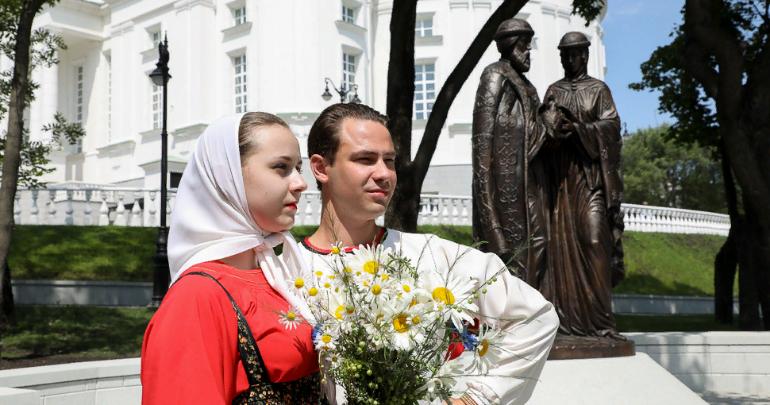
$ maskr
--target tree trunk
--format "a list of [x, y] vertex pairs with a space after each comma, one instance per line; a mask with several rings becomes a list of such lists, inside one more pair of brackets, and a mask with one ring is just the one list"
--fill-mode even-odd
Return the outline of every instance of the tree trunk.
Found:
[[[390, 29], [390, 56], [388, 70], [386, 113], [388, 117], [388, 127], [394, 143], [396, 154], [396, 171], [398, 178], [398, 183], [386, 213], [386, 226], [412, 232], [416, 227], [416, 208], [410, 209], [410, 200], [414, 189], [412, 176], [411, 143], [415, 69], [414, 64], [414, 43], [417, 0], [394, 0], [391, 14]], [[404, 219], [414, 217], [414, 226], [410, 227]], [[416, 198], [419, 202], [419, 189]]]
[[40, 11], [44, 0], [31, 0], [23, 2], [18, 19], [14, 52], [14, 63], [9, 100], [8, 117], [8, 125], [6, 135], [6, 142], [2, 167], [2, 178], [0, 184], [0, 266], [3, 270], [3, 275], [0, 279], [0, 289], [2, 308], [0, 315], [0, 331], [6, 326], [13, 312], [13, 299], [12, 294], [7, 294], [10, 289], [11, 276], [7, 266], [7, 261], [13, 227], [13, 208], [18, 180], [18, 172], [21, 160], [21, 149], [23, 129], [23, 113], [26, 106], [25, 97], [29, 90], [30, 58], [30, 52], [32, 25], [35, 15]]
[[[763, 43], [757, 58], [748, 61], [745, 57], [742, 41], [735, 28], [725, 23], [724, 16], [732, 6], [723, 0], [686, 0], [684, 10], [684, 22], [682, 30], [685, 42], [685, 70], [699, 82], [708, 96], [714, 100], [717, 118], [722, 138], [722, 151], [729, 160], [730, 171], [740, 187], [745, 221], [738, 221], [738, 237], [734, 239], [739, 267], [739, 326], [743, 329], [755, 329], [768, 328], [770, 323], [770, 229], [770, 178], [765, 170], [770, 149], [768, 141], [767, 107], [770, 103], [770, 82], [767, 78], [767, 71], [770, 67], [770, 49], [767, 40]], [[760, 304], [763, 308], [764, 323], [759, 315]], [[716, 68], [709, 63], [703, 61], [715, 61]]]
[[[420, 192], [449, 110], [454, 100], [465, 82], [492, 41], [495, 31], [501, 22], [516, 15], [528, 0], [506, 0], [496, 10], [481, 29], [461, 59], [445, 81], [437, 97], [431, 112], [415, 158], [411, 161], [411, 128], [412, 106], [414, 94], [414, 20], [416, 8], [408, 10], [413, 13], [410, 19], [400, 13], [405, 12], [406, 7], [398, 10], [398, 25], [394, 25], [397, 14], [396, 7], [399, 2], [394, 2], [391, 24], [391, 59], [389, 64], [387, 114], [391, 122], [389, 128], [393, 137], [398, 155], [397, 167], [398, 183], [395, 193], [386, 213], [386, 226], [412, 232], [416, 230], [420, 200]], [[409, 83], [392, 82], [392, 79], [405, 81]], [[407, 34], [411, 34], [407, 43], [403, 43], [407, 38]], [[392, 70], [398, 70], [399, 74], [391, 74]], [[407, 31], [401, 32], [396, 38], [395, 31]], [[391, 102], [404, 103], [392, 106]], [[391, 95], [391, 87], [395, 93]]]
[[714, 283], [715, 293], [714, 300], [716, 320], [721, 323], [730, 324], [733, 320], [733, 291], [738, 261], [737, 252], [738, 240], [742, 239], [744, 221], [737, 208], [737, 193], [728, 158], [724, 152], [723, 144], [718, 148], [721, 161], [723, 181], [731, 225], [727, 239], [716, 256], [714, 266]]

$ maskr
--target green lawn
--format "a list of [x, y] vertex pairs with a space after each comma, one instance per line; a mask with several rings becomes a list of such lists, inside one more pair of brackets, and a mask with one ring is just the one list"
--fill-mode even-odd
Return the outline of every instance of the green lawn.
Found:
[[107, 280], [136, 281], [152, 281], [152, 258], [155, 252], [155, 242], [157, 235], [157, 228], [141, 228], [102, 226], [16, 226], [14, 230], [9, 261], [13, 277], [17, 279]]
[[[614, 293], [703, 296], [710, 296], [714, 295], [713, 266], [714, 259], [725, 239], [720, 236], [625, 232], [624, 239], [625, 262], [627, 270], [626, 279], [614, 289]], [[737, 282], [734, 290], [737, 295]]]
[[[156, 228], [48, 226], [17, 226], [14, 233], [9, 262], [11, 266], [13, 278], [19, 279], [117, 280], [128, 281], [152, 281], [152, 257], [155, 250]], [[725, 238], [717, 236], [665, 234], [626, 232], [624, 242], [627, 273], [626, 280], [615, 289], [616, 293], [705, 296], [713, 295], [713, 260]], [[468, 245], [472, 244], [471, 226], [422, 226], [419, 231], [432, 233]], [[292, 230], [298, 240], [311, 233], [316, 227], [300, 226]]]
[[[0, 339], [0, 369], [64, 362], [133, 357], [139, 357], [144, 330], [155, 310], [147, 308], [116, 308], [61, 306], [17, 306], [17, 324], [4, 333]], [[682, 331], [735, 330], [734, 326], [714, 323], [712, 316], [704, 315], [682, 316], [651, 316], [617, 315], [618, 329], [622, 332], [646, 331], [650, 332], [667, 331]]]
[[622, 332], [667, 332], [671, 331], [688, 332], [717, 331], [729, 331], [738, 330], [737, 325], [733, 324], [721, 324], [716, 322], [713, 315], [678, 315], [674, 316], [640, 315], [616, 315], [616, 322], [618, 330]]
[[154, 311], [147, 308], [114, 308], [75, 306], [17, 306], [16, 311], [17, 324], [4, 332], [0, 341], [0, 368], [12, 367], [16, 364], [35, 365], [34, 360], [41, 358], [60, 358], [64, 361], [72, 361], [74, 355], [77, 361], [131, 357], [139, 357], [143, 333]]

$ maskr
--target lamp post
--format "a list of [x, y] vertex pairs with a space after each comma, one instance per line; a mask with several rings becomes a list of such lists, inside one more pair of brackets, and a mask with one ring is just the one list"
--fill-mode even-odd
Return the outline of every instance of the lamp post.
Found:
[[329, 77], [324, 78], [325, 82], [325, 91], [321, 96], [325, 101], [329, 101], [332, 97], [332, 95], [329, 90], [330, 83], [334, 90], [340, 97], [340, 102], [344, 103], [347, 95], [352, 91], [353, 93], [353, 99], [349, 101], [352, 103], [360, 103], [361, 101], [357, 93], [357, 85], [354, 83], [350, 85], [350, 88], [346, 88], [343, 82], [339, 90], [335, 85], [333, 81]]
[[160, 223], [156, 245], [156, 254], [154, 258], [154, 268], [152, 306], [158, 306], [166, 293], [170, 282], [170, 275], [167, 252], [168, 228], [166, 223], [167, 201], [167, 157], [168, 153], [167, 146], [167, 85], [170, 77], [168, 65], [169, 57], [167, 37], [158, 44], [159, 59], [153, 72], [149, 75], [156, 86], [162, 86], [162, 128], [161, 132], [160, 203]]

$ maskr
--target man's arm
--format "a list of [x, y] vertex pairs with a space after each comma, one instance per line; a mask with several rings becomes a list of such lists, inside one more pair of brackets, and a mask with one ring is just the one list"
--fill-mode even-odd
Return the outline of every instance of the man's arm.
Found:
[[[466, 394], [478, 404], [525, 404], [532, 394], [541, 373], [559, 326], [559, 321], [554, 308], [538, 291], [508, 272], [504, 263], [494, 254], [481, 252], [475, 249], [438, 238], [432, 237], [432, 255], [444, 256], [454, 272], [459, 272], [464, 277], [473, 277], [481, 282], [497, 277], [497, 281], [487, 286], [476, 303], [480, 309], [476, 315], [483, 324], [491, 325], [500, 330], [502, 338], [497, 347], [489, 347], [493, 350], [497, 360], [486, 375], [472, 375], [459, 378], [468, 388]], [[458, 359], [466, 364], [473, 360], [474, 353], [466, 352]]]

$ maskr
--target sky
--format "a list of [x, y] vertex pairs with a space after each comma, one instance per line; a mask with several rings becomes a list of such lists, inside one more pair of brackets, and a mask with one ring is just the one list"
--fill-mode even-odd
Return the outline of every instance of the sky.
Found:
[[601, 24], [604, 30], [604, 40], [606, 56], [607, 73], [605, 79], [613, 94], [622, 122], [626, 124], [630, 133], [641, 128], [652, 127], [672, 121], [670, 116], [658, 112], [658, 93], [648, 91], [638, 92], [628, 88], [629, 83], [641, 81], [640, 65], [645, 62], [657, 47], [671, 43], [669, 35], [675, 26], [681, 23], [681, 9], [685, 0], [608, 0], [607, 14]]

